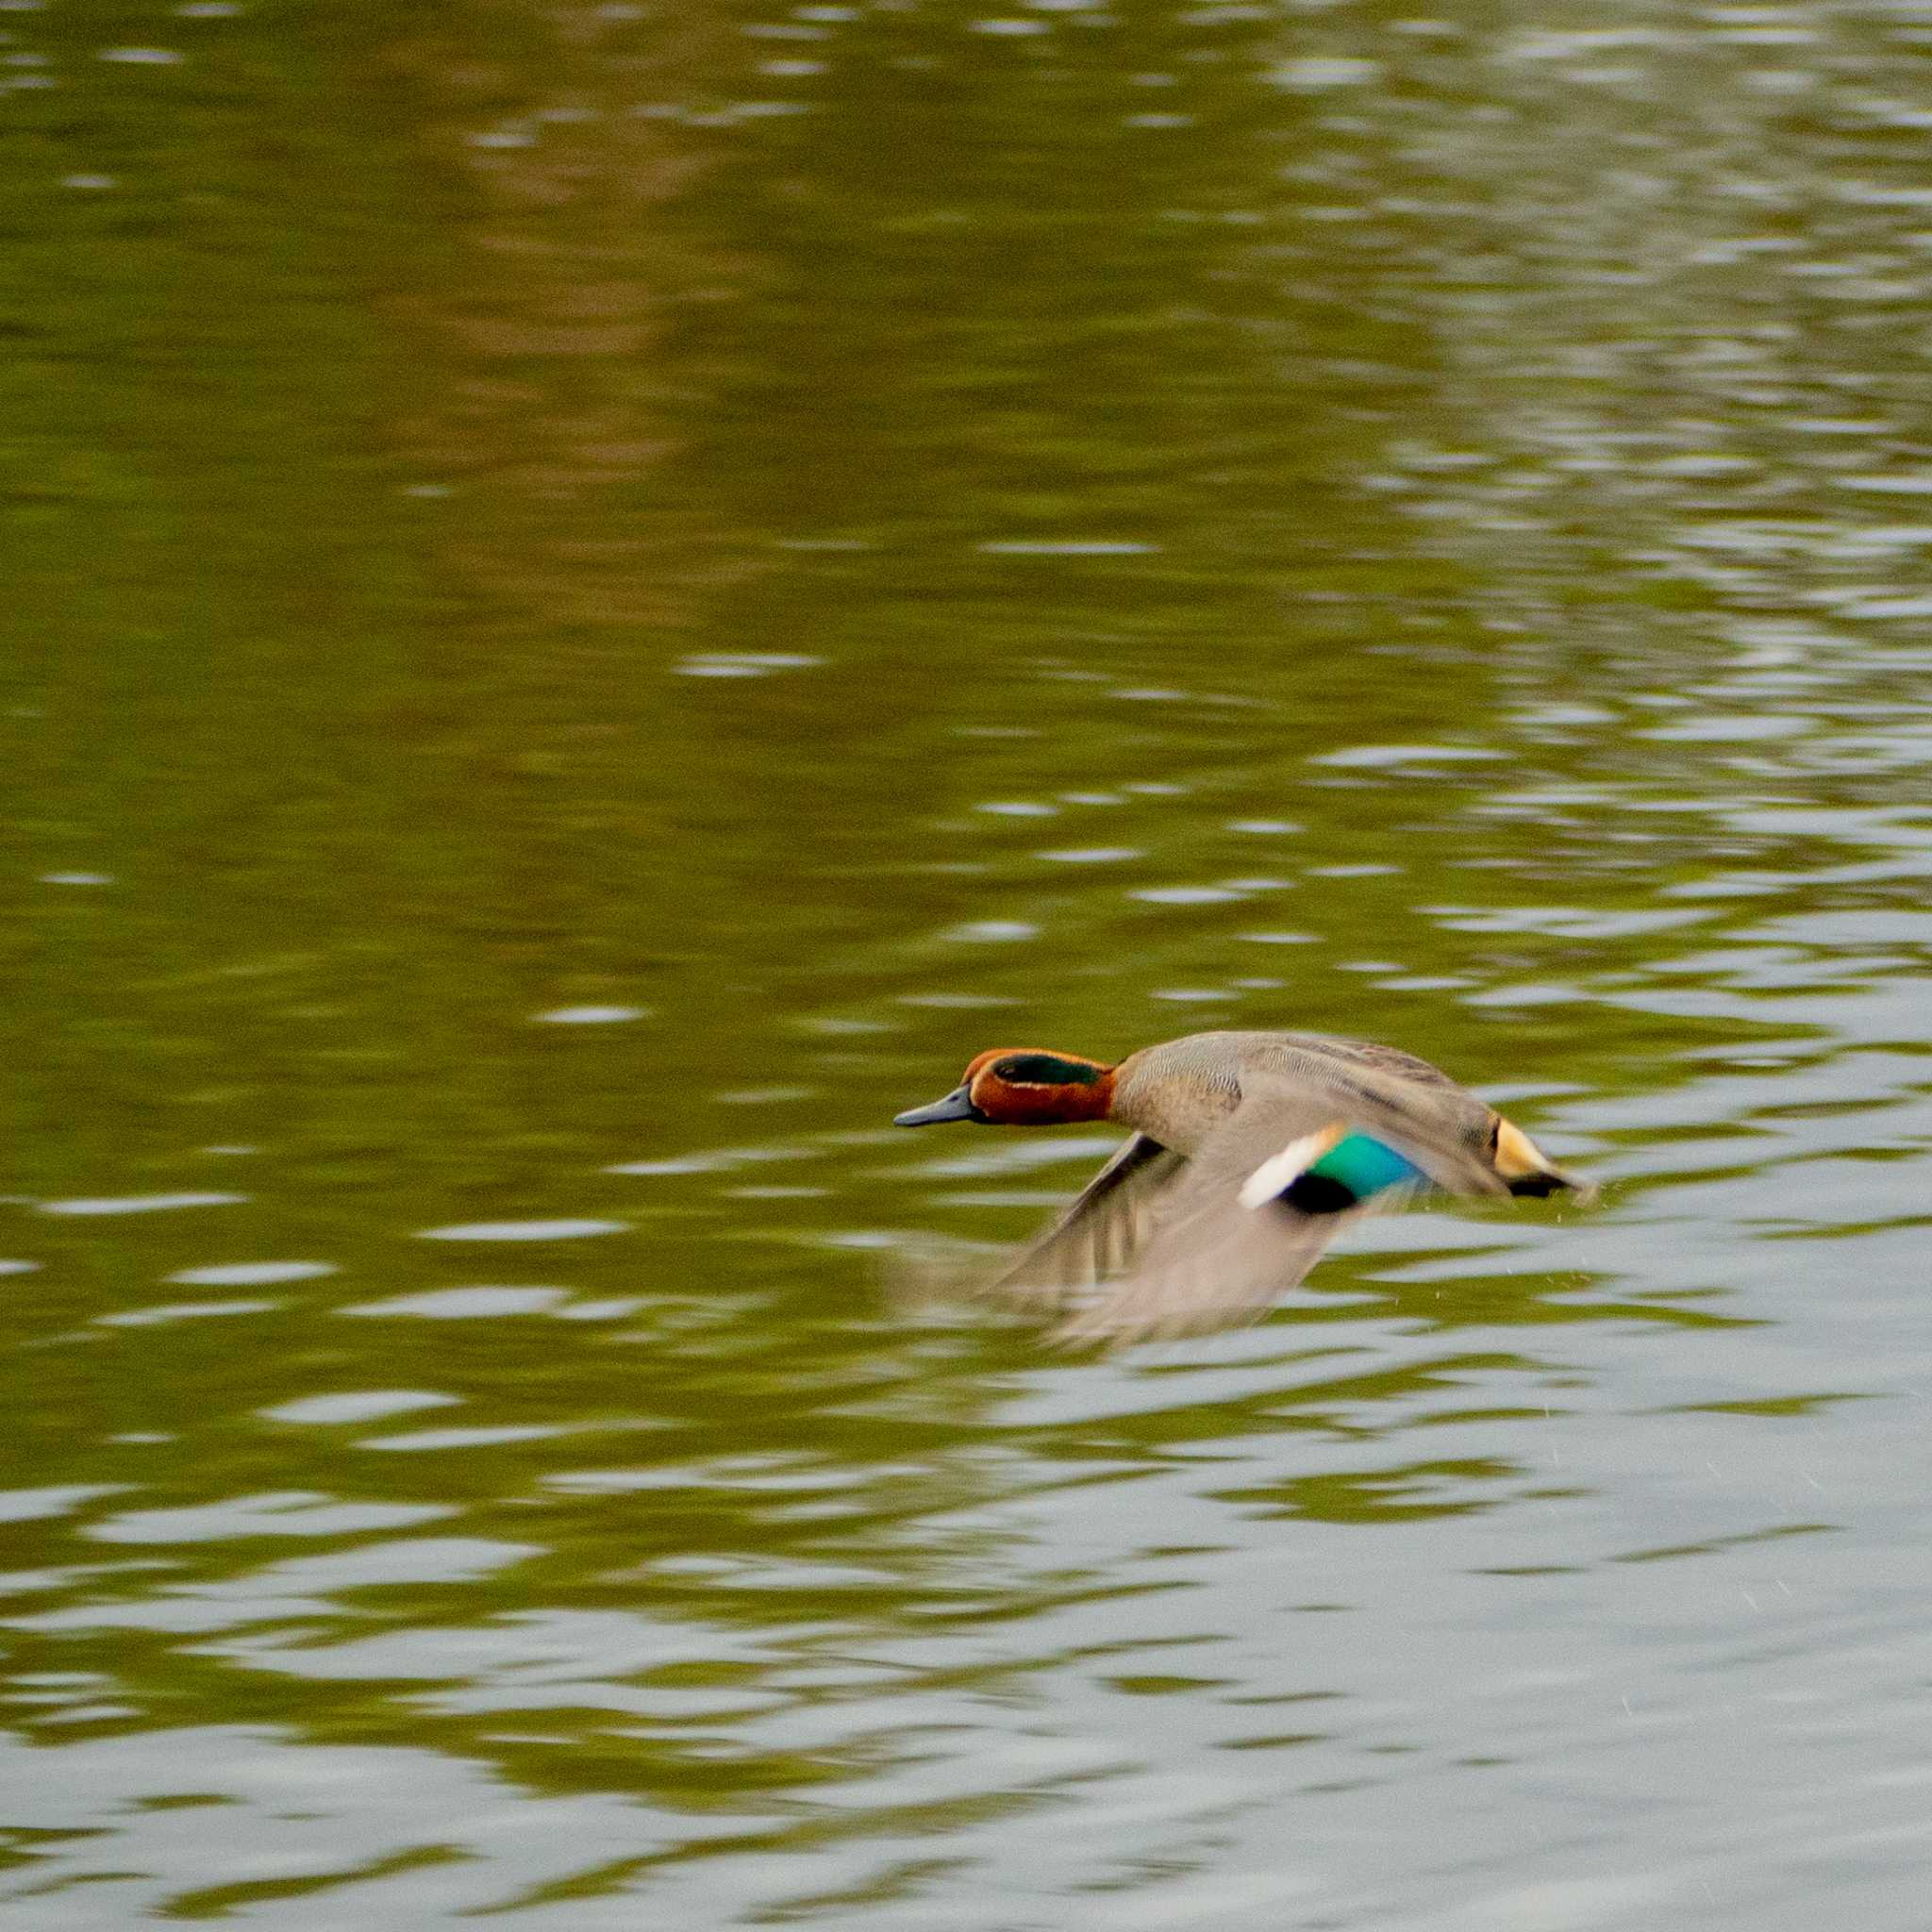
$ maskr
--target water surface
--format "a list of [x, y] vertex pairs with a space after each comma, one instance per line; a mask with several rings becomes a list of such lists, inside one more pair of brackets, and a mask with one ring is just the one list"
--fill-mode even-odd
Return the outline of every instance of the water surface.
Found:
[[[222, 1917], [291, 1932], [496, 1916], [561, 1932], [663, 1924], [1449, 1932], [1924, 1923], [1927, 1540], [1932, 447], [1924, 440], [1932, 11], [1924, 6], [1571, 8], [800, 6], [128, 6], [15, 3], [0, 13], [7, 648], [8, 1204], [0, 1211], [6, 1477], [0, 1923], [39, 1932]], [[924, 1240], [1010, 1241], [1079, 1183], [1108, 1138], [891, 1128], [986, 1044], [1103, 1054], [1218, 1024], [1292, 1024], [1389, 1038], [1444, 1064], [1608, 1187], [1601, 1209], [1439, 1210], [1370, 1224], [1257, 1328], [1098, 1361], [1045, 1355], [1023, 1328], [891, 1299], [890, 1257]]]

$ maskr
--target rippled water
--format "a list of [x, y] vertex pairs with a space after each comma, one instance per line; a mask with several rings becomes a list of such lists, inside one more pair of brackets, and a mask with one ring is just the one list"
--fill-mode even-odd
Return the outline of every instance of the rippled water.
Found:
[[[1464, 8], [942, 5], [391, 8], [8, 1], [0, 16], [1, 509], [8, 534], [8, 1205], [0, 1209], [6, 1412], [2, 1924], [40, 1932], [224, 1916], [291, 1932], [504, 1916], [564, 1932], [640, 1924], [1480, 1931], [1924, 1924], [1932, 1094], [1932, 503], [1925, 320], [1932, 285], [1932, 6]], [[1257, 1328], [1099, 1361], [1045, 1355], [1023, 1328], [892, 1300], [891, 1255], [929, 1237], [1004, 1242], [1075, 1188], [1108, 1139], [890, 1127], [1002, 1041], [1100, 1054], [1224, 1023], [1356, 1031], [1428, 1054], [1609, 1186], [1599, 1210], [1434, 1211], [1369, 1224]]]

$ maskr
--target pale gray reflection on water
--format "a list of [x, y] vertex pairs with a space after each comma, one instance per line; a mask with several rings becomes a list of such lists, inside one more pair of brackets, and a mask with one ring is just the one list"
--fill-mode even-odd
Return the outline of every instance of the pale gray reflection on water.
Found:
[[[1932, 1087], [1932, 691], [1923, 415], [1932, 8], [1633, 7], [1613, 20], [1220, 7], [447, 9], [430, 25], [346, 0], [329, 27], [209, 4], [108, 35], [70, 8], [6, 10], [4, 108], [28, 137], [0, 192], [21, 245], [4, 511], [24, 531], [19, 692], [6, 709], [21, 990], [0, 1024], [19, 1096], [0, 1269], [8, 1409], [0, 1924], [38, 1932], [222, 1917], [297, 1932], [496, 1914], [557, 1930], [764, 1924], [1470, 1932], [1924, 1923]], [[1105, 1361], [1056, 1357], [991, 1313], [894, 1300], [893, 1256], [1013, 1240], [1106, 1156], [1108, 1137], [891, 1128], [991, 1043], [1110, 1053], [1197, 1026], [1279, 1024], [1382, 1035], [1441, 1060], [1607, 1186], [1603, 1208], [1419, 1212], [1360, 1227], [1261, 1325]]]

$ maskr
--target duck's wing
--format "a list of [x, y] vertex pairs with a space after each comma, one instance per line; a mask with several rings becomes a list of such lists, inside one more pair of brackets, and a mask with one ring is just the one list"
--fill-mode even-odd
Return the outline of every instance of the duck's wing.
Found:
[[981, 1290], [1003, 1299], [1053, 1307], [1063, 1303], [1072, 1292], [1133, 1267], [1154, 1223], [1156, 1201], [1188, 1167], [1188, 1160], [1148, 1135], [1136, 1132], [1098, 1172], [1078, 1196]]
[[1198, 1150], [1160, 1204], [1158, 1217], [1127, 1271], [1057, 1331], [1068, 1342], [1121, 1342], [1213, 1329], [1256, 1315], [1277, 1294], [1298, 1285], [1339, 1230], [1370, 1211], [1398, 1205], [1431, 1186], [1477, 1194], [1503, 1191], [1502, 1184], [1466, 1146], [1434, 1090], [1421, 1096], [1385, 1081], [1294, 1082], [1243, 1075], [1241, 1102]]
[[1296, 1049], [1326, 1058], [1344, 1079], [1351, 1068], [1367, 1068], [1374, 1074], [1438, 1089], [1457, 1089], [1457, 1083], [1437, 1066], [1403, 1049], [1381, 1042], [1337, 1036], [1301, 1034], [1291, 1036]]

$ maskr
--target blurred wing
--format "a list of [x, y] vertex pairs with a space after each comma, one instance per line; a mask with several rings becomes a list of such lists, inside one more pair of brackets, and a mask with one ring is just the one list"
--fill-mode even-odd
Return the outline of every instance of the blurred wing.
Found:
[[1247, 1076], [1241, 1105], [1201, 1148], [1166, 1201], [1130, 1272], [1060, 1327], [1057, 1338], [1071, 1342], [1120, 1342], [1209, 1330], [1256, 1315], [1277, 1294], [1299, 1285], [1334, 1235], [1365, 1213], [1402, 1205], [1431, 1185], [1460, 1192], [1496, 1192], [1501, 1185], [1462, 1144], [1449, 1117], [1413, 1104], [1410, 1083], [1287, 1083]]
[[1155, 1201], [1189, 1166], [1187, 1159], [1143, 1133], [1136, 1133], [1120, 1148], [1068, 1208], [981, 1291], [1004, 1298], [1058, 1305], [1074, 1290], [1091, 1285], [1132, 1266], [1152, 1224]]
[[1054, 1339], [1069, 1344], [1116, 1344], [1210, 1331], [1257, 1317], [1275, 1296], [1298, 1285], [1340, 1229], [1367, 1211], [1361, 1208], [1310, 1214], [1276, 1202], [1257, 1210], [1236, 1209], [1242, 1221], [1224, 1221], [1210, 1242], [1181, 1235], [1182, 1221], [1172, 1224], [1176, 1240], [1150, 1241], [1143, 1266], [1112, 1286], [1110, 1291], [1060, 1324]]

